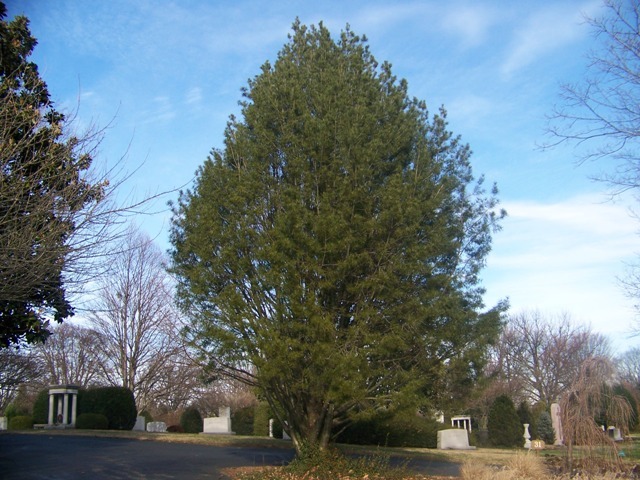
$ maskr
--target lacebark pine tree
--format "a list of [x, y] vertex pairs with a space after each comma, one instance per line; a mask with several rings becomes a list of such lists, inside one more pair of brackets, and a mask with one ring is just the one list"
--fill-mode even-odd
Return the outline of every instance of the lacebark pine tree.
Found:
[[335, 42], [324, 25], [305, 27], [298, 22], [274, 64], [266, 63], [244, 91], [241, 120], [232, 117], [226, 130], [224, 150], [214, 151], [197, 173], [194, 189], [183, 193], [172, 209], [172, 269], [178, 278], [180, 304], [191, 320], [187, 333], [214, 371], [254, 384], [290, 433], [298, 454], [328, 446], [331, 436], [354, 412], [369, 408], [392, 408], [417, 398], [441, 382], [446, 362], [463, 362], [466, 355], [477, 359], [484, 346], [498, 334], [502, 305], [484, 312], [478, 274], [490, 249], [491, 234], [501, 214], [496, 212], [495, 188], [489, 193], [473, 177], [469, 161], [470, 149], [448, 131], [444, 109], [430, 119], [424, 102], [408, 97], [406, 81], [394, 78], [389, 63], [377, 64], [364, 40], [347, 28]]

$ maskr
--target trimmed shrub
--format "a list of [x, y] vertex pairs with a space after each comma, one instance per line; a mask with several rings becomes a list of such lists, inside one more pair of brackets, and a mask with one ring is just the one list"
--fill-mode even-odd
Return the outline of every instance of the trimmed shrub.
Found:
[[34, 402], [33, 411], [33, 417], [34, 423], [39, 424], [44, 424], [48, 423], [49, 400], [49, 396], [48, 389], [44, 389], [39, 392]]
[[552, 421], [550, 413], [546, 411], [542, 411], [539, 415], [536, 422], [537, 428], [536, 433], [538, 438], [542, 440], [547, 444], [550, 445], [554, 444], [555, 440], [555, 432], [553, 428]]
[[33, 429], [34, 422], [32, 416], [28, 415], [16, 415], [18, 416], [13, 416], [8, 419], [8, 430], [28, 430]]
[[398, 447], [437, 448], [437, 431], [446, 427], [431, 418], [421, 417], [413, 413], [400, 413], [395, 415], [379, 415], [366, 419], [357, 420], [352, 423], [336, 438], [336, 442], [353, 444]]
[[78, 414], [89, 413], [101, 414], [107, 417], [109, 423], [107, 429], [116, 430], [130, 430], [134, 427], [137, 415], [137, 411], [133, 394], [129, 389], [122, 387], [99, 387], [84, 391], [82, 395], [79, 395], [78, 404]]
[[76, 420], [76, 429], [87, 429], [104, 430], [108, 429], [109, 422], [107, 417], [104, 414], [88, 413], [79, 414]]
[[180, 425], [171, 425], [167, 427], [166, 431], [170, 433], [185, 433], [185, 432], [184, 428]]
[[507, 395], [503, 395], [496, 398], [490, 409], [488, 419], [488, 429], [489, 439], [494, 446], [507, 447], [511, 447], [522, 446], [524, 442], [523, 435], [524, 430], [512, 400]]
[[232, 413], [231, 419], [232, 431], [239, 435], [253, 435], [254, 417], [254, 411], [255, 411], [253, 406], [243, 408], [239, 409]]
[[199, 433], [203, 431], [203, 420], [201, 414], [197, 408], [192, 406], [185, 409], [180, 418], [180, 425], [183, 431], [187, 433]]

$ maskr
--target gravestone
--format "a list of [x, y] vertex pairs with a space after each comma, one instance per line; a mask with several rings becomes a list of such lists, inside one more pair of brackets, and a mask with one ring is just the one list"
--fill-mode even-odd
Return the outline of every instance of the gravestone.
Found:
[[440, 449], [468, 450], [476, 448], [472, 446], [469, 446], [468, 437], [468, 433], [466, 429], [449, 429], [445, 430], [441, 430], [437, 432], [437, 448]]
[[554, 445], [563, 445], [563, 436], [561, 419], [560, 414], [560, 407], [558, 403], [551, 403], [550, 413], [553, 427], [555, 435], [555, 440]]
[[143, 416], [137, 416], [135, 426], [131, 429], [134, 431], [145, 431], [145, 417]]
[[203, 434], [223, 434], [232, 435], [236, 433], [231, 431], [231, 414], [230, 407], [221, 407], [219, 410], [219, 417], [208, 417], [203, 419]]
[[7, 417], [2, 416], [4, 417], [0, 417], [0, 431], [5, 430], [7, 430], [8, 425], [7, 418]]
[[166, 432], [167, 427], [165, 422], [149, 422], [146, 427], [147, 432], [152, 432], [157, 433]]

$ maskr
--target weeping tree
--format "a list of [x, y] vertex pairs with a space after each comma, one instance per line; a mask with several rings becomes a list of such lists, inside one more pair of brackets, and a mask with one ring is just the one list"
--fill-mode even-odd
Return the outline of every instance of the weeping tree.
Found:
[[597, 469], [603, 460], [610, 467], [620, 467], [620, 460], [615, 442], [602, 428], [602, 422], [619, 427], [624, 431], [628, 430], [628, 425], [632, 410], [628, 400], [612, 387], [612, 383], [616, 376], [616, 371], [611, 361], [604, 357], [592, 357], [583, 362], [579, 376], [561, 398], [560, 407], [563, 439], [567, 449], [567, 466], [570, 472], [574, 461], [575, 446], [580, 446], [583, 465], [586, 469]]
[[243, 91], [242, 119], [231, 118], [225, 133], [224, 149], [214, 151], [198, 171], [193, 189], [182, 193], [172, 208], [172, 271], [177, 277], [179, 302], [190, 320], [185, 334], [201, 354], [210, 375], [223, 374], [255, 386], [288, 431], [299, 454], [311, 449], [324, 449], [332, 438], [355, 414], [399, 408], [420, 398], [435, 398], [448, 368], [472, 378], [483, 365], [485, 347], [498, 336], [504, 304], [486, 309], [478, 276], [490, 249], [491, 237], [503, 212], [497, 212], [496, 188], [488, 192], [472, 174], [469, 148], [448, 130], [444, 108], [431, 117], [424, 102], [408, 97], [407, 82], [396, 80], [388, 63], [378, 64], [363, 39], [347, 28], [336, 41], [323, 25], [307, 27], [295, 22], [289, 39], [273, 65], [267, 62]]

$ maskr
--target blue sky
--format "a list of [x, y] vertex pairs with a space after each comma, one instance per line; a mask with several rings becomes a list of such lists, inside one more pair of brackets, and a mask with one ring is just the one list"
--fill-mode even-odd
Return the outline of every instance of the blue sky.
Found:
[[[306, 25], [322, 21], [336, 36], [348, 23], [356, 34], [366, 35], [374, 57], [391, 62], [395, 75], [408, 81], [410, 94], [426, 101], [433, 112], [442, 104], [448, 110], [451, 130], [472, 146], [474, 172], [498, 184], [502, 205], [509, 214], [495, 240], [483, 277], [488, 306], [508, 296], [513, 312], [536, 308], [551, 316], [563, 312], [609, 336], [619, 352], [639, 342], [626, 337], [635, 318], [631, 301], [624, 297], [617, 281], [640, 249], [638, 220], [629, 214], [629, 198], [608, 201], [605, 186], [588, 178], [611, 167], [607, 162], [576, 165], [576, 149], [565, 146], [543, 151], [545, 118], [558, 100], [559, 84], [579, 80], [585, 72], [587, 52], [598, 47], [582, 17], [601, 12], [601, 1], [403, 1], [244, 1], [8, 0], [9, 17], [25, 13], [39, 42], [33, 55], [59, 109], [76, 113], [75, 127], [81, 130], [91, 124], [108, 129], [99, 150], [99, 161], [114, 165], [124, 155], [127, 169], [134, 172], [126, 193], [138, 197], [187, 185], [212, 148], [221, 148], [224, 128], [230, 114], [239, 113], [240, 90], [266, 60], [273, 60], [285, 42], [296, 16]], [[173, 194], [155, 205], [159, 213], [138, 220], [163, 248], [168, 248], [169, 215], [164, 204]]]

